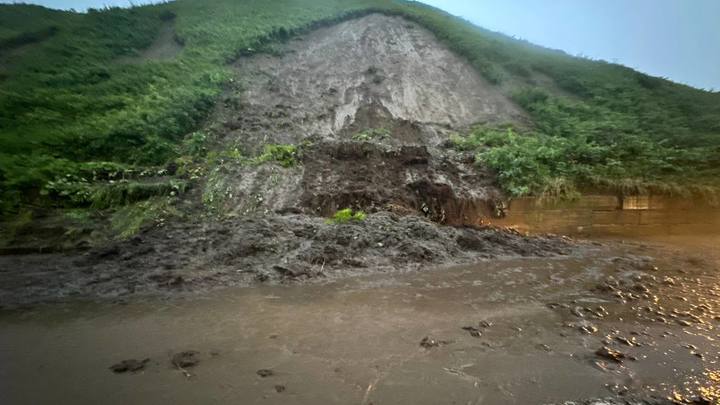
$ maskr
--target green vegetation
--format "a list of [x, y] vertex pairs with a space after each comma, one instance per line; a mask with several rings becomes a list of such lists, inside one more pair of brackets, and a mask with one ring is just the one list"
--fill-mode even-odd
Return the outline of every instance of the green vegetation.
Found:
[[[442, 42], [469, 61], [487, 80], [515, 98], [533, 120], [533, 129], [516, 134], [479, 130], [469, 136], [481, 160], [498, 171], [502, 185], [513, 194], [583, 191], [597, 187], [637, 192], [647, 189], [665, 192], [715, 189], [720, 175], [720, 94], [687, 87], [605, 62], [576, 58], [482, 29], [420, 3], [397, 0], [278, 0], [270, 2], [223, 0], [180, 0], [171, 3], [126, 9], [112, 8], [81, 13], [54, 11], [30, 5], [0, 5], [0, 216], [15, 217], [28, 208], [121, 208], [177, 193], [210, 171], [215, 158], [243, 160], [241, 154], [213, 151], [201, 125], [231, 77], [229, 63], [243, 55], [276, 50], [276, 44], [306, 30], [372, 12], [401, 15], [433, 32]], [[175, 59], [126, 63], [142, 54], [169, 23], [174, 28], [176, 40], [184, 49]], [[297, 165], [297, 149], [284, 145], [269, 145], [255, 163], [273, 161], [285, 167]], [[382, 137], [382, 133], [357, 133], [358, 141]]]
[[346, 208], [338, 211], [330, 218], [327, 221], [328, 224], [344, 224], [352, 222], [361, 222], [365, 220], [367, 216], [363, 211], [354, 211], [350, 208]]
[[[228, 163], [233, 163], [237, 165], [259, 165], [270, 162], [275, 163], [284, 168], [289, 168], [299, 164], [300, 147], [288, 144], [265, 144], [262, 153], [254, 157], [247, 156], [243, 154], [239, 147], [210, 152], [205, 155], [203, 166], [208, 167], [217, 168]], [[181, 164], [183, 162], [182, 157], [177, 163]]]
[[177, 196], [186, 191], [187, 182], [179, 179], [165, 179], [150, 181], [127, 180], [123, 179], [118, 181], [110, 180], [106, 182], [92, 182], [84, 178], [71, 175], [67, 175], [45, 184], [40, 194], [49, 198], [58, 207], [90, 207], [102, 209], [120, 206], [158, 196]]
[[383, 128], [371, 128], [362, 131], [353, 135], [352, 139], [356, 141], [362, 141], [366, 142], [378, 139], [380, 140], [388, 138], [391, 134], [390, 130]]
[[[189, 170], [194, 173], [202, 172], [204, 176], [205, 168], [208, 169], [202, 197], [203, 204], [210, 213], [215, 214], [222, 212], [222, 206], [232, 195], [232, 189], [228, 183], [228, 169], [232, 167], [238, 167], [250, 165], [255, 166], [270, 163], [286, 168], [291, 168], [299, 164], [299, 156], [301, 152], [301, 147], [284, 144], [266, 144], [262, 153], [254, 157], [246, 156], [236, 147], [219, 151], [208, 152], [203, 163], [195, 166], [191, 163], [182, 165], [178, 170]], [[279, 180], [279, 175], [274, 173], [272, 178], [275, 185]]]
[[169, 218], [174, 217], [178, 217], [182, 214], [172, 205], [174, 199], [159, 197], [155, 197], [148, 200], [127, 205], [114, 212], [111, 218], [111, 227], [118, 239], [126, 239], [134, 235], [144, 226], [154, 224], [160, 226]]
[[[702, 148], [681, 149], [652, 142], [637, 136], [626, 136], [611, 142], [601, 142], [580, 131], [574, 131], [564, 136], [533, 132], [519, 134], [511, 128], [501, 129], [476, 128], [469, 136], [453, 138], [458, 149], [476, 151], [478, 163], [488, 166], [497, 172], [500, 185], [512, 195], [539, 195], [557, 197], [573, 197], [583, 191], [598, 190], [628, 194], [648, 193], [677, 194], [690, 193], [702, 195], [713, 193], [713, 187], [718, 184], [703, 183], [703, 179], [710, 179], [708, 173], [715, 170]], [[689, 167], [694, 167], [694, 174], [682, 173]], [[680, 178], [684, 178], [686, 183], [680, 184]]]
[[274, 162], [283, 167], [287, 168], [292, 167], [298, 164], [297, 156], [298, 154], [298, 148], [293, 145], [288, 145], [268, 144], [270, 145], [265, 145], [264, 152], [252, 161], [255, 164], [261, 164], [267, 162]]

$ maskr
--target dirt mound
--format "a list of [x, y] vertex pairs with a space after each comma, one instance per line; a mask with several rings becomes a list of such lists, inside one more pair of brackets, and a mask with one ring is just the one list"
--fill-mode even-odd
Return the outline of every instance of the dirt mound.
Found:
[[303, 193], [299, 203], [311, 213], [327, 216], [342, 208], [349, 207], [371, 211], [378, 209], [388, 209], [401, 214], [418, 213], [439, 223], [456, 225], [469, 224], [491, 215], [490, 203], [501, 198], [492, 186], [492, 177], [477, 171], [463, 156], [448, 153], [434, 156], [426, 146], [406, 145], [395, 148], [369, 143], [345, 142], [334, 142], [314, 146], [303, 159], [305, 169], [302, 180]]
[[363, 222], [337, 225], [303, 215], [272, 215], [212, 223], [173, 224], [148, 231], [130, 240], [82, 254], [52, 255], [0, 256], [0, 303], [4, 306], [79, 297], [110, 298], [139, 294], [173, 293], [239, 285], [332, 279], [365, 273], [371, 270], [400, 271], [425, 265], [461, 263], [484, 258], [511, 256], [543, 256], [565, 254], [572, 251], [572, 245], [563, 239], [525, 236], [509, 231], [446, 227], [415, 216], [400, 216], [385, 212], [371, 215]]

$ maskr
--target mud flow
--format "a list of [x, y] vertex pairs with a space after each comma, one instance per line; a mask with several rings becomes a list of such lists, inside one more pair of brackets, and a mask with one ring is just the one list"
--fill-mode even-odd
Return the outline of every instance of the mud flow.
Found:
[[720, 399], [720, 372], [717, 328], [720, 322], [719, 236], [594, 243], [580, 255], [495, 260], [422, 272], [381, 274], [338, 280], [322, 285], [265, 286], [229, 289], [212, 294], [171, 299], [137, 299], [126, 304], [72, 303], [3, 312], [0, 321], [0, 379], [4, 404], [77, 403], [256, 403], [301, 404], [335, 403], [382, 404], [524, 404], [585, 403], [592, 398], [610, 398], [586, 403], [674, 403], [718, 403]]

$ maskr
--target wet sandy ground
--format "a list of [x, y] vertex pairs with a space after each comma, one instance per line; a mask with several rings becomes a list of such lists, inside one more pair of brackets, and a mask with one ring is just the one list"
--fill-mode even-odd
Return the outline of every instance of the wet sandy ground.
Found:
[[[268, 286], [225, 290], [206, 295], [174, 299], [134, 300], [125, 305], [88, 303], [64, 304], [0, 313], [0, 404], [125, 404], [130, 403], [241, 404], [538, 404], [615, 397], [698, 399], [702, 395], [708, 403], [720, 403], [719, 331], [720, 319], [720, 237], [675, 238], [623, 243], [606, 242], [579, 256], [490, 260], [473, 265], [402, 274], [378, 274], [320, 285]], [[150, 359], [141, 371], [116, 374], [108, 368], [124, 359]], [[180, 369], [171, 363], [174, 353], [193, 350], [198, 364]], [[622, 357], [618, 362], [595, 353], [600, 348]], [[419, 345], [426, 336], [427, 347]]]

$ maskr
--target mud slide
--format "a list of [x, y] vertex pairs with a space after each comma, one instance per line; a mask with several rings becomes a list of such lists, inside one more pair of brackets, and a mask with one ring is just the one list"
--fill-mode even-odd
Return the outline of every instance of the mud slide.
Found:
[[[472, 158], [444, 147], [453, 132], [483, 122], [524, 122], [524, 114], [494, 87], [485, 82], [470, 66], [442, 46], [429, 32], [401, 18], [371, 15], [317, 31], [279, 46], [274, 53], [246, 57], [236, 63], [238, 85], [227, 92], [208, 125], [218, 150], [237, 149], [247, 154], [259, 154], [267, 144], [291, 144], [300, 146], [299, 164], [286, 168], [270, 162], [258, 166], [230, 160], [219, 167], [188, 198], [187, 216], [196, 221], [163, 224], [162, 228], [148, 229], [130, 240], [83, 254], [0, 256], [0, 305], [9, 306], [76, 297], [122, 297], [135, 294], [173, 294], [237, 285], [315, 281], [377, 271], [399, 271], [437, 264], [456, 264], [495, 257], [560, 255], [581, 249], [560, 238], [534, 237], [482, 227], [482, 218], [491, 215], [500, 193], [493, 185], [493, 177], [474, 166]], [[325, 217], [344, 207], [368, 211], [368, 219], [360, 223], [326, 224]], [[221, 220], [206, 216], [200, 199], [210, 196]]]
[[241, 167], [225, 166], [226, 174], [209, 184], [225, 191], [224, 209], [234, 213], [245, 213], [248, 209], [303, 212], [312, 215], [327, 215], [339, 208], [350, 207], [372, 211], [383, 210], [427, 216], [437, 222], [456, 225], [481, 223], [482, 218], [492, 214], [495, 204], [502, 196], [493, 185], [493, 177], [474, 166], [473, 157], [455, 153], [448, 145], [450, 135], [476, 124], [491, 123], [526, 123], [525, 114], [494, 86], [488, 83], [464, 61], [442, 46], [431, 33], [401, 18], [372, 15], [316, 31], [276, 49], [276, 55], [258, 55], [237, 62], [237, 90], [229, 92], [215, 120], [224, 124], [218, 135], [226, 146], [258, 154], [266, 144], [304, 144], [301, 168], [282, 171], [280, 184], [267, 184], [267, 174]]

